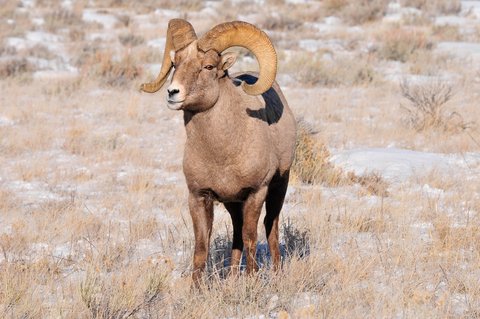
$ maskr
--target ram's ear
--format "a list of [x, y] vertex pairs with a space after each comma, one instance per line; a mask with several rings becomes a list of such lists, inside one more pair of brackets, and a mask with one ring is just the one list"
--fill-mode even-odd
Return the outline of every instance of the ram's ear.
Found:
[[236, 54], [231, 52], [227, 52], [229, 53], [226, 53], [221, 56], [221, 60], [219, 64], [219, 70], [227, 71], [235, 62], [236, 60]]

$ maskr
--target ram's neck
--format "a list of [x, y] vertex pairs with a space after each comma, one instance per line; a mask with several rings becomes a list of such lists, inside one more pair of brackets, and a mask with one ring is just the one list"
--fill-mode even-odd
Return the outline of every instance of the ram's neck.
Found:
[[194, 114], [185, 112], [185, 125], [187, 136], [186, 148], [198, 154], [203, 158], [209, 160], [224, 163], [241, 155], [242, 149], [248, 138], [248, 130], [247, 115], [244, 103], [242, 103], [242, 91], [238, 90], [227, 78], [221, 85], [219, 98], [217, 102], [213, 107], [206, 111]]

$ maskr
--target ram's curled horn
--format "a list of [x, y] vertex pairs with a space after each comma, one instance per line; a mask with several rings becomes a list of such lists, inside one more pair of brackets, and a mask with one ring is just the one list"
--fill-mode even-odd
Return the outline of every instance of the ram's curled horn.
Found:
[[166, 81], [173, 64], [170, 57], [170, 51], [174, 50], [175, 52], [184, 48], [197, 39], [195, 32], [191, 24], [185, 20], [181, 19], [173, 19], [169, 21], [166, 38], [164, 54], [162, 66], [159, 74], [155, 80], [149, 83], [143, 83], [140, 88], [140, 90], [150, 93], [154, 93], [160, 89]]
[[242, 82], [242, 86], [245, 92], [250, 95], [258, 95], [263, 93], [271, 87], [275, 79], [277, 68], [277, 56], [272, 43], [266, 33], [262, 31], [253, 25], [245, 22], [237, 21], [220, 24], [208, 31], [203, 37], [198, 40], [198, 48], [205, 52], [212, 49], [220, 53], [232, 46], [241, 46], [251, 51], [256, 57], [259, 64], [259, 74], [257, 82], [251, 85]]

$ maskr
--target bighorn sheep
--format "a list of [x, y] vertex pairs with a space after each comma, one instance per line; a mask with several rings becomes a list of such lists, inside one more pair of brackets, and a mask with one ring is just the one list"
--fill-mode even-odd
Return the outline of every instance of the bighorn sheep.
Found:
[[[247, 259], [247, 274], [258, 269], [255, 259], [257, 238], [257, 226], [263, 204], [266, 201], [266, 214], [264, 223], [274, 269], [279, 269], [280, 259], [278, 221], [288, 184], [290, 168], [293, 160], [296, 136], [296, 122], [279, 87], [275, 82], [277, 59], [275, 49], [265, 33], [249, 23], [237, 21], [224, 23], [216, 26], [199, 39], [190, 23], [181, 19], [172, 19], [168, 26], [163, 62], [159, 75], [153, 82], [142, 84], [141, 90], [150, 93], [156, 92], [164, 85], [172, 68], [174, 72], [168, 90], [167, 102], [170, 109], [183, 111], [184, 123], [187, 135], [183, 163], [183, 168], [189, 191], [188, 202], [194, 230], [195, 242], [192, 279], [195, 284], [199, 284], [205, 265], [208, 253], [213, 220], [213, 200], [221, 201], [231, 216], [233, 227], [233, 239], [231, 265], [231, 273], [237, 273], [244, 245]], [[257, 58], [259, 65], [258, 77], [252, 73], [243, 73], [230, 77], [227, 70], [234, 64], [236, 57], [233, 53], [220, 54], [232, 45], [248, 48]]]

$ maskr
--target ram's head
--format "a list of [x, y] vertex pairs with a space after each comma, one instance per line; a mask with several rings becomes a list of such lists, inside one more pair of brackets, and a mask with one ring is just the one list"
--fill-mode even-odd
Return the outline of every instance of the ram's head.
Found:
[[223, 51], [233, 46], [241, 46], [251, 51], [257, 58], [259, 65], [259, 74], [257, 82], [253, 84], [242, 83], [243, 90], [250, 95], [258, 95], [263, 93], [271, 87], [275, 79], [277, 68], [277, 60], [276, 53], [271, 42], [265, 33], [249, 23], [237, 21], [220, 24], [210, 30], [198, 40], [193, 28], [189, 22], [181, 19], [174, 19], [169, 22], [167, 33], [163, 63], [159, 74], [153, 82], [142, 84], [141, 90], [150, 93], [158, 91], [165, 83], [172, 68], [174, 69], [171, 83], [167, 90], [168, 94], [167, 99], [169, 108], [177, 110], [181, 109], [198, 110], [210, 107], [217, 101], [220, 89], [218, 80], [225, 76], [227, 71], [234, 63], [237, 57], [232, 53], [226, 53], [222, 55]]

